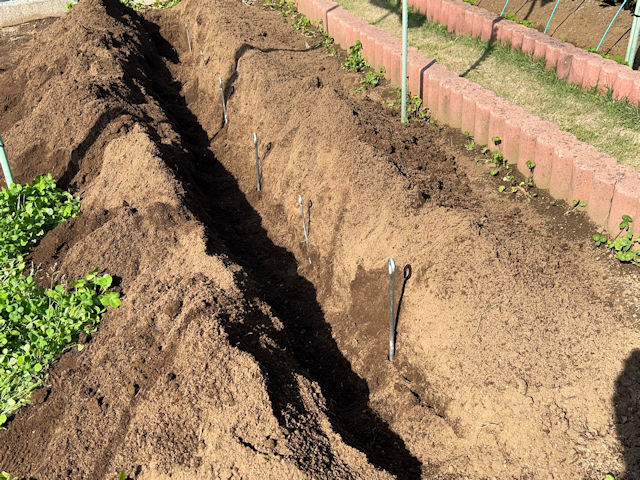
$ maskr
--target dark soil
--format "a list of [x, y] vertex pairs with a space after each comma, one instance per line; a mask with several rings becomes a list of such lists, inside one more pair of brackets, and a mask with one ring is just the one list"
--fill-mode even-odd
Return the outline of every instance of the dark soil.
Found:
[[[401, 125], [397, 112], [384, 107], [388, 86], [356, 94], [358, 78], [282, 21], [281, 15], [239, 2], [186, 0], [170, 10], [137, 14], [114, 0], [82, 0], [71, 12], [22, 43], [4, 43], [0, 81], [0, 127], [18, 182], [48, 172], [83, 199], [81, 215], [50, 232], [30, 256], [44, 270], [75, 278], [97, 266], [115, 277], [124, 302], [109, 312], [82, 352], [69, 351], [52, 369], [46, 386], [32, 394], [33, 405], [20, 411], [0, 434], [0, 468], [22, 479], [114, 479], [121, 470], [134, 479], [282, 478], [603, 478], [606, 472], [638, 474], [637, 364], [635, 319], [638, 284], [590, 242], [591, 226], [581, 212], [564, 215], [566, 206], [551, 207], [544, 191], [530, 203], [520, 194], [500, 194], [485, 162], [473, 162], [460, 134], [424, 121]], [[388, 278], [387, 257], [396, 259], [397, 358], [388, 362]], [[257, 192], [252, 135], [257, 132], [262, 190]], [[310, 237], [305, 244], [297, 195], [302, 196]], [[230, 123], [224, 124], [218, 78], [223, 79]], [[188, 24], [194, 53], [189, 53], [184, 24]]]

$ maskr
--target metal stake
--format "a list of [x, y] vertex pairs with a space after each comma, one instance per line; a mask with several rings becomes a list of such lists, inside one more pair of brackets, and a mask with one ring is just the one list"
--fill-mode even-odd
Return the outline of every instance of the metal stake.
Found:
[[305, 220], [303, 204], [301, 195], [298, 195], [298, 199], [300, 208], [303, 225], [305, 239], [305, 243], [309, 244], [308, 243], [308, 233]]
[[260, 191], [261, 190], [260, 175], [259, 163], [258, 150], [258, 142], [257, 135], [254, 131], [253, 138], [255, 150], [255, 162], [256, 168], [257, 186], [257, 190]]
[[396, 268], [394, 259], [391, 256], [388, 261], [388, 268], [390, 279], [390, 290], [389, 294], [390, 302], [389, 304], [390, 308], [389, 338], [389, 360], [392, 361], [394, 360], [395, 352], [395, 329], [394, 306], [394, 280], [395, 272]]
[[12, 174], [9, 162], [7, 157], [2, 138], [0, 136], [0, 162], [3, 172], [7, 186], [8, 188], [11, 184], [15, 183]]
[[226, 104], [223, 87], [221, 77], [219, 77], [219, 84], [221, 92], [222, 101], [224, 116], [224, 123], [226, 124], [228, 123], [227, 118], [227, 113]]
[[401, 122], [407, 122], [407, 98], [408, 94], [407, 87], [407, 72], [408, 38], [408, 0], [403, 0], [402, 9], [402, 65], [401, 100]]
[[191, 45], [189, 33], [187, 23], [185, 23], [185, 27], [187, 36], [188, 43], [190, 54], [192, 54], [192, 47]]
[[202, 61], [203, 66], [207, 66], [206, 65], [204, 57], [202, 50], [200, 50], [200, 53]]

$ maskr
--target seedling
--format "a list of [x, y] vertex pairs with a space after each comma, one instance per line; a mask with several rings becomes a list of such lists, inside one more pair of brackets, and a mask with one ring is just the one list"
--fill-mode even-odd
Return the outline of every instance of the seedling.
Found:
[[255, 155], [256, 178], [257, 184], [257, 191], [261, 191], [260, 172], [259, 164], [258, 147], [258, 142], [257, 135], [254, 131], [253, 136]]
[[362, 44], [360, 40], [357, 40], [355, 45], [351, 46], [349, 50], [349, 54], [346, 60], [342, 64], [343, 68], [351, 71], [360, 72], [362, 69], [370, 67], [369, 63], [363, 58], [361, 52], [362, 48]]
[[188, 43], [189, 49], [190, 54], [192, 54], [192, 48], [191, 44], [190, 39], [188, 28], [187, 22], [186, 24], [185, 22], [185, 26]]
[[[607, 244], [607, 248], [613, 252], [615, 258], [626, 263], [634, 263], [640, 266], [640, 258], [639, 251], [633, 251], [633, 247], [639, 243], [640, 237], [633, 238], [633, 232], [629, 232], [630, 225], [633, 221], [632, 217], [623, 214], [620, 226], [620, 231], [618, 235], [614, 240], [610, 240], [604, 235], [596, 234], [592, 237], [597, 247], [605, 243]], [[621, 234], [626, 231], [627, 233], [621, 236]]]
[[378, 85], [382, 79], [386, 70], [384, 66], [379, 67], [379, 72], [371, 71], [367, 71], [364, 76], [360, 81], [362, 89], [366, 90], [370, 88], [374, 87]]
[[475, 141], [471, 140], [468, 144], [464, 145], [465, 147], [468, 151], [472, 151], [474, 149], [475, 145]]
[[395, 329], [394, 306], [394, 279], [396, 268], [394, 259], [391, 257], [388, 261], [388, 269], [390, 282], [389, 299], [390, 297], [389, 309], [390, 313], [389, 334], [389, 360], [392, 361], [394, 360], [395, 352]]
[[503, 192], [505, 191], [506, 187], [503, 185], [502, 185], [498, 187], [498, 191], [502, 193]]
[[501, 140], [500, 137], [496, 136], [495, 136], [491, 139], [494, 144], [497, 145], [501, 144]]
[[484, 154], [488, 153], [489, 152], [489, 148], [488, 147], [484, 147], [481, 149], [481, 153]]
[[498, 175], [499, 171], [499, 169], [492, 169], [490, 172], [491, 175], [494, 176]]
[[228, 122], [227, 117], [226, 102], [221, 77], [219, 77], [219, 83], [221, 94], [223, 108], [224, 118], [224, 123], [227, 124]]

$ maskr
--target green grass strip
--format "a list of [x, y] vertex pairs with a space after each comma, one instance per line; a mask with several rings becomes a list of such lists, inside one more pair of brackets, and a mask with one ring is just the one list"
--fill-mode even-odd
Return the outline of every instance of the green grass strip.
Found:
[[30, 393], [42, 383], [47, 368], [76, 341], [81, 332], [94, 333], [106, 306], [118, 307], [120, 303], [119, 294], [108, 291], [113, 279], [108, 275], [98, 277], [96, 268], [80, 280], [71, 282], [72, 286], [69, 290], [63, 285], [52, 285], [48, 288], [38, 286], [34, 277], [39, 273], [32, 268], [28, 269], [24, 257], [48, 232], [62, 222], [79, 214], [81, 201], [57, 187], [49, 174], [45, 177], [37, 177], [31, 185], [13, 185], [0, 191], [0, 422], [1, 426], [15, 410], [29, 402]]

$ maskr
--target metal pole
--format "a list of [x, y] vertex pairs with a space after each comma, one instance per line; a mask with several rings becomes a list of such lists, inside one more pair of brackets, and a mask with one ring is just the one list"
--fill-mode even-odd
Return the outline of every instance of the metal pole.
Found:
[[502, 17], [507, 6], [509, 2], [509, 0], [506, 0], [506, 1], [500, 14], [501, 18]]
[[603, 42], [611, 27], [617, 18], [619, 14], [626, 4], [628, 0], [624, 0], [624, 1], [613, 18], [605, 32], [603, 36], [596, 49], [596, 53], [600, 48]]
[[638, 37], [640, 33], [640, 2], [636, 2], [636, 4], [630, 37], [627, 51], [625, 59], [632, 69], [634, 65], [638, 42]]
[[261, 190], [260, 175], [259, 165], [258, 148], [258, 144], [257, 135], [254, 131], [253, 137], [255, 152], [256, 178], [257, 176], [257, 190], [259, 191]]
[[546, 34], [550, 24], [552, 17], [553, 17], [560, 2], [560, 0], [557, 0], [556, 4], [554, 8], [546, 26], [544, 32]]
[[0, 136], [0, 164], [1, 164], [6, 183], [9, 188], [11, 184], [15, 183], [12, 174], [9, 162], [7, 157], [2, 138]]
[[191, 45], [189, 33], [187, 23], [185, 23], [185, 26], [188, 43], [190, 54], [192, 54], [192, 47]]
[[401, 102], [401, 122], [407, 122], [407, 68], [408, 33], [408, 0], [403, 0], [402, 15], [402, 74], [401, 93], [402, 97]]
[[390, 290], [389, 294], [390, 302], [389, 304], [390, 308], [389, 337], [389, 360], [392, 361], [394, 360], [395, 352], [395, 329], [394, 306], [394, 278], [396, 266], [393, 258], [389, 258], [388, 263], [388, 268], [390, 279]]

